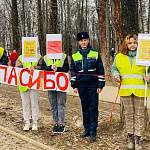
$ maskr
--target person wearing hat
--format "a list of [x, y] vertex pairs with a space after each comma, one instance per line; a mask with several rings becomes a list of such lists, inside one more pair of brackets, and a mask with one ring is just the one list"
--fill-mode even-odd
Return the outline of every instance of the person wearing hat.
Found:
[[98, 124], [98, 93], [100, 93], [105, 85], [104, 71], [103, 64], [101, 60], [100, 55], [98, 51], [92, 48], [89, 42], [89, 36], [87, 32], [81, 32], [77, 34], [77, 40], [79, 44], [79, 48], [72, 56], [71, 64], [70, 68], [71, 76], [70, 83], [71, 81], [71, 86], [74, 90], [75, 93], [78, 93], [81, 100], [82, 109], [83, 117], [84, 132], [79, 136], [83, 138], [89, 137], [91, 143], [92, 143], [96, 141], [96, 132]]
[[8, 63], [8, 57], [6, 52], [3, 47], [0, 47], [0, 65], [7, 65]]

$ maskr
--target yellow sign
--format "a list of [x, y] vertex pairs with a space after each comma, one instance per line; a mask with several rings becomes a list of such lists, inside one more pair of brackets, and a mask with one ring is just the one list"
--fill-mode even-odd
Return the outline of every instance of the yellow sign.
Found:
[[150, 60], [150, 40], [141, 39], [139, 42], [140, 47], [139, 48], [139, 59], [141, 59], [144, 60], [142, 59], [146, 60]]
[[36, 40], [24, 40], [24, 57], [36, 57]]

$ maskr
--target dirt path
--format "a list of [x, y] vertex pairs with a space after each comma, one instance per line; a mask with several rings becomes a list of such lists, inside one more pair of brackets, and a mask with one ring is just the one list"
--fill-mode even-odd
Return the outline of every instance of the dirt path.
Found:
[[[111, 109], [112, 103], [100, 102], [99, 121], [99, 125], [97, 135], [97, 142], [91, 145], [88, 140], [83, 140], [79, 138], [79, 134], [83, 131], [82, 124], [82, 118], [81, 111], [80, 102], [78, 97], [68, 96], [67, 100], [66, 119], [65, 118], [66, 126], [66, 132], [63, 134], [54, 136], [51, 132], [52, 127], [53, 123], [52, 122], [52, 118], [50, 110], [46, 92], [39, 92], [40, 102], [39, 100], [40, 112], [39, 129], [37, 132], [33, 131], [25, 132], [22, 130], [23, 126], [22, 112], [21, 101], [19, 93], [16, 87], [4, 85], [0, 86], [0, 125], [9, 129], [26, 137], [34, 140], [40, 143], [42, 143], [52, 148], [64, 150], [119, 150], [123, 150], [125, 146], [125, 140], [123, 128], [119, 125], [119, 105], [116, 105], [116, 111], [114, 112], [113, 119], [114, 119], [112, 125], [109, 124], [109, 117]], [[24, 141], [9, 134], [0, 130], [0, 150], [25, 150], [29, 149], [30, 150], [38, 150], [41, 149], [36, 146]], [[148, 138], [145, 142], [145, 150], [149, 150], [149, 143]]]

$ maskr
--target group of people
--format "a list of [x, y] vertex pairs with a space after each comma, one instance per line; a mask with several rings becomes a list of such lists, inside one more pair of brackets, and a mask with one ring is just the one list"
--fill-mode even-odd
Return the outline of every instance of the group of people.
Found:
[[[103, 64], [101, 60], [100, 55], [98, 51], [92, 48], [89, 42], [89, 36], [87, 32], [81, 32], [77, 34], [77, 40], [79, 44], [79, 50], [72, 55], [72, 61], [69, 67], [68, 59], [66, 54], [64, 54], [64, 59], [49, 59], [46, 54], [44, 57], [39, 56], [38, 62], [22, 62], [22, 56], [21, 54], [16, 62], [16, 67], [21, 67], [31, 69], [39, 69], [48, 71], [61, 72], [68, 72], [70, 69], [71, 75], [71, 85], [74, 89], [74, 93], [79, 93], [81, 100], [83, 116], [83, 123], [85, 130], [81, 135], [82, 138], [89, 137], [91, 142], [96, 142], [96, 131], [98, 124], [98, 104], [99, 102], [98, 97], [98, 93], [100, 93], [102, 89], [105, 85], [105, 81]], [[38, 130], [38, 117], [39, 119], [38, 112], [39, 112], [38, 101], [37, 91], [26, 87], [19, 86], [22, 102], [23, 112], [23, 116], [25, 123], [23, 130], [28, 131], [32, 126], [32, 130]], [[66, 93], [60, 91], [48, 90], [48, 97], [51, 107], [54, 125], [52, 131], [54, 133], [63, 133], [65, 130], [65, 117], [66, 97]], [[30, 108], [30, 102], [31, 104], [31, 111]]]
[[[98, 122], [98, 116], [99, 94], [102, 90], [105, 85], [105, 77], [103, 64], [100, 57], [100, 53], [90, 45], [88, 32], [79, 32], [77, 35], [77, 40], [80, 47], [72, 54], [71, 61], [71, 65], [68, 64], [67, 56], [65, 54], [65, 59], [63, 63], [63, 61], [58, 59], [59, 60], [48, 59], [46, 55], [42, 58], [39, 54], [39, 62], [28, 62], [22, 63], [22, 56], [19, 57], [16, 63], [16, 67], [24, 67], [30, 69], [40, 69], [49, 71], [60, 72], [66, 72], [70, 71], [71, 77], [70, 79], [71, 85], [75, 93], [78, 93], [81, 101], [83, 120], [84, 132], [79, 136], [82, 138], [88, 138], [92, 143], [96, 141], [97, 130]], [[146, 77], [146, 67], [136, 65], [136, 56], [138, 43], [137, 39], [137, 35], [131, 34], [126, 36], [120, 47], [120, 49], [114, 60], [112, 67], [112, 75], [116, 81], [120, 84], [120, 92], [119, 90], [120, 99], [123, 103], [125, 119], [125, 128], [127, 132], [127, 149], [143, 150], [142, 141], [142, 135], [144, 128], [144, 107], [145, 87], [145, 83], [150, 81], [150, 69], [148, 70], [148, 74]], [[20, 92], [22, 101], [23, 111], [23, 116], [25, 123], [23, 130], [28, 131], [31, 126], [30, 120], [32, 119], [32, 130], [38, 130], [38, 111], [39, 113], [37, 90], [28, 89], [27, 87], [19, 87]], [[63, 133], [65, 130], [65, 119], [66, 93], [58, 91], [48, 91], [48, 97], [51, 107], [54, 123], [53, 129], [53, 133]], [[0, 63], [4, 58], [0, 52]], [[150, 94], [149, 88], [147, 88], [147, 98]], [[30, 110], [30, 100], [31, 102], [31, 113]]]
[[18, 59], [18, 55], [16, 50], [15, 49], [10, 51], [8, 55], [6, 51], [3, 47], [0, 47], [0, 65], [6, 65], [11, 66], [15, 66], [16, 60]]

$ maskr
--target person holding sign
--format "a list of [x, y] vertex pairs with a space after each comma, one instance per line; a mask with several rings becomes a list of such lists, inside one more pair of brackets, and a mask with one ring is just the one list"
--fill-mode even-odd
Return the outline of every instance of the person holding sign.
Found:
[[[29, 130], [31, 126], [30, 121], [31, 118], [32, 120], [32, 130], [38, 130], [38, 125], [37, 125], [39, 109], [38, 102], [38, 95], [37, 91], [33, 89], [29, 89], [28, 87], [24, 86], [19, 86], [19, 89], [22, 101], [23, 112], [23, 116], [25, 124], [23, 129], [24, 131], [28, 131]], [[41, 59], [41, 55], [38, 55], [38, 59], [37, 60], [39, 61], [35, 62], [23, 62], [22, 59], [22, 55], [20, 55], [17, 60], [16, 63], [16, 67], [26, 68], [30, 70], [30, 71], [34, 69], [40, 69], [41, 63], [42, 65]], [[31, 108], [30, 106], [31, 103]]]
[[96, 131], [98, 124], [98, 93], [100, 93], [105, 85], [104, 71], [103, 64], [100, 57], [99, 52], [95, 50], [90, 46], [89, 41], [89, 36], [87, 32], [81, 32], [77, 34], [77, 40], [80, 46], [78, 50], [72, 55], [72, 59], [70, 68], [71, 76], [71, 85], [74, 90], [75, 93], [79, 93], [79, 94], [81, 101], [83, 117], [84, 132], [81, 134], [81, 138], [85, 138], [88, 137], [90, 138], [90, 142], [92, 143], [96, 141]]
[[[64, 124], [65, 116], [66, 98], [66, 93], [61, 91], [51, 90], [48, 91], [48, 96], [51, 107], [53, 118], [54, 124], [52, 132], [57, 134], [58, 133], [63, 133], [65, 130], [65, 122]], [[64, 60], [62, 59], [51, 59], [46, 56], [48, 55], [45, 55], [42, 63], [42, 70], [44, 70], [56, 72], [68, 72], [69, 70], [69, 66], [67, 56], [66, 54], [62, 54], [64, 55]]]
[[[137, 36], [134, 34], [130, 34], [125, 37], [125, 38], [122, 44], [121, 45], [119, 53], [116, 56], [112, 66], [112, 74], [117, 82], [119, 82], [120, 86], [120, 92], [119, 90], [120, 99], [122, 102], [124, 107], [125, 117], [125, 122], [127, 134], [127, 149], [143, 150], [142, 143], [142, 138], [141, 140], [142, 133], [144, 129], [144, 106], [145, 86], [145, 82], [149, 81], [150, 77], [149, 76], [145, 76], [146, 71], [146, 67], [144, 66], [140, 66], [136, 65], [136, 58], [138, 42], [137, 41]], [[147, 95], [149, 98], [150, 94], [150, 89], [147, 89]]]

